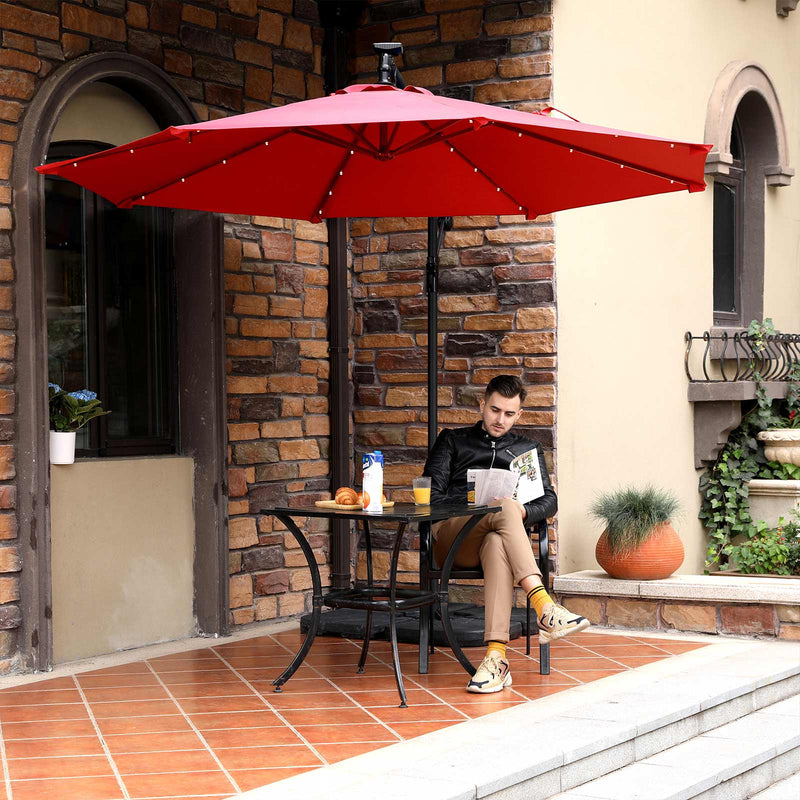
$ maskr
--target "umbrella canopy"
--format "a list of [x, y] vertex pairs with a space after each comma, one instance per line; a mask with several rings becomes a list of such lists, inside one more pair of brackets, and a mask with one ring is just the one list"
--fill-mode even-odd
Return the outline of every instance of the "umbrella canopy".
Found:
[[571, 208], [679, 190], [702, 191], [705, 157], [711, 145], [678, 142], [551, 117], [438, 96], [422, 88], [379, 85], [353, 85], [326, 97], [202, 123], [173, 127], [134, 142], [85, 157], [38, 167], [38, 172], [66, 177], [122, 207], [145, 205], [304, 219], [350, 217], [524, 214], [527, 218]]

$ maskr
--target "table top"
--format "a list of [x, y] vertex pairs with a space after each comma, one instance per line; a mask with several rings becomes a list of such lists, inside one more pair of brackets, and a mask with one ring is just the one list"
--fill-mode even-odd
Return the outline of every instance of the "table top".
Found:
[[278, 513], [298, 517], [304, 516], [311, 517], [400, 521], [408, 523], [435, 522], [462, 516], [473, 516], [499, 510], [499, 505], [436, 504], [430, 505], [418, 505], [411, 503], [398, 503], [379, 512], [369, 512], [358, 509], [347, 510], [312, 506], [291, 507], [279, 506], [260, 509], [260, 514], [271, 514]]

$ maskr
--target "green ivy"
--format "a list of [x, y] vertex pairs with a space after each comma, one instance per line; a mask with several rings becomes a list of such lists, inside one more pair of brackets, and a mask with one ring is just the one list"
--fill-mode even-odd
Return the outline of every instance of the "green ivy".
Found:
[[701, 509], [698, 516], [708, 531], [709, 541], [706, 557], [706, 573], [713, 566], [724, 570], [729, 564], [728, 558], [733, 538], [742, 535], [746, 541], [763, 534], [764, 525], [753, 520], [750, 514], [748, 481], [754, 478], [769, 479], [800, 479], [800, 467], [767, 461], [756, 437], [759, 432], [775, 426], [800, 404], [800, 366], [796, 364], [792, 367], [786, 400], [772, 402], [768, 397], [761, 376], [756, 372], [754, 376], [757, 404], [744, 416], [740, 426], [730, 434], [714, 465], [703, 473], [700, 479]]

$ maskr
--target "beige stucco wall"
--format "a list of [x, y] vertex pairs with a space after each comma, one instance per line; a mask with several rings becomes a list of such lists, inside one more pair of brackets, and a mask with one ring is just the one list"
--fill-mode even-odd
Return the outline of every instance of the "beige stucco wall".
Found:
[[143, 105], [122, 90], [110, 84], [96, 82], [79, 90], [66, 106], [60, 116], [53, 133], [51, 142], [89, 140], [117, 146], [155, 133], [161, 129]]
[[[682, 572], [701, 572], [706, 538], [697, 518], [699, 499], [693, 453], [693, 413], [683, 367], [684, 331], [702, 332], [712, 325], [712, 192], [639, 199], [557, 214], [558, 372], [558, 452], [560, 572], [596, 567], [594, 547], [599, 530], [586, 511], [596, 493], [625, 484], [650, 482], [676, 491], [684, 511], [676, 525], [688, 552]], [[594, 0], [590, 2], [554, 0], [554, 105], [584, 121], [696, 142], [702, 141], [709, 97], [717, 76], [730, 61], [745, 59], [761, 63], [774, 82], [788, 127], [790, 165], [796, 168], [800, 146], [800, 85], [796, 79], [800, 42], [800, 10], [783, 19], [776, 16], [774, 3], [733, 0]], [[783, 331], [800, 331], [800, 177], [790, 187], [766, 190], [765, 312]]]
[[151, 458], [87, 459], [68, 466], [51, 466], [51, 517], [54, 662], [61, 663], [147, 644], [185, 637], [194, 634], [193, 593], [194, 520], [193, 509], [193, 461], [184, 457], [155, 457]]

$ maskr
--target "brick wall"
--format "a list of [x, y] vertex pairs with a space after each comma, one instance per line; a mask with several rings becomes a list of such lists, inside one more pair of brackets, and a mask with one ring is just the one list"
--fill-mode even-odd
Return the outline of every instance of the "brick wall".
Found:
[[[123, 51], [143, 57], [165, 71], [193, 103], [199, 118], [206, 120], [322, 95], [322, 32], [313, 0], [143, 0], [136, 2], [121, 0], [18, 0], [0, 3], [0, 365], [0, 672], [11, 667], [20, 620], [18, 575], [21, 567], [17, 546], [14, 422], [15, 380], [14, 262], [11, 243], [13, 226], [11, 172], [18, 126], [43, 79], [65, 62], [91, 52]], [[328, 489], [327, 227], [269, 218], [225, 217], [226, 326], [229, 415], [231, 620], [236, 624], [298, 613], [306, 606], [308, 579], [299, 551], [255, 512], [264, 501], [299, 502], [301, 497]], [[321, 564], [327, 561], [327, 539], [321, 526], [309, 525], [309, 536]]]
[[[283, 529], [272, 529], [273, 518], [258, 516], [258, 510], [268, 504], [302, 505], [329, 495], [328, 331], [327, 225], [262, 217], [242, 218], [241, 224], [228, 217], [225, 265], [227, 316], [229, 439], [229, 519], [232, 623], [238, 624], [296, 614], [306, 609], [311, 581], [302, 553], [291, 535]], [[309, 519], [306, 529], [320, 565], [323, 584], [329, 583], [327, 522]]]
[[[530, 388], [520, 429], [543, 443], [550, 468], [554, 473], [556, 330], [553, 221], [548, 215], [529, 221], [517, 216], [455, 217], [453, 230], [447, 233], [441, 253], [439, 313], [440, 362], [439, 427], [470, 425], [477, 419], [477, 402], [490, 378], [502, 373], [518, 375]], [[411, 478], [421, 473], [427, 448], [426, 333], [425, 263], [427, 219], [420, 218], [350, 220], [355, 317], [354, 411], [356, 448], [358, 452], [379, 448], [385, 453], [387, 494], [395, 500], [409, 500]], [[373, 81], [377, 63], [371, 47], [373, 41], [401, 41], [405, 52], [398, 62], [407, 84], [421, 85], [438, 94], [530, 111], [549, 105], [551, 90], [551, 11], [549, 2], [486, 3], [475, 0], [373, 0], [351, 42], [351, 70], [359, 82]], [[401, 565], [410, 571], [405, 580], [413, 580], [414, 558], [408, 553]], [[375, 554], [377, 574], [386, 574], [386, 556]], [[556, 557], [555, 536], [551, 552]]]

